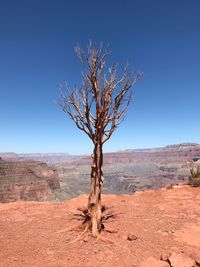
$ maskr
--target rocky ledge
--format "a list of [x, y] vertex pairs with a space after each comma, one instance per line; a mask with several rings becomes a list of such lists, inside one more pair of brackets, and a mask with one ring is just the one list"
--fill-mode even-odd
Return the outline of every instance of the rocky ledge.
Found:
[[60, 184], [58, 176], [56, 171], [49, 167], [47, 164], [35, 161], [31, 161], [11, 162], [5, 161], [0, 158], [0, 202], [12, 202], [20, 200], [43, 200], [51, 196], [54, 190], [60, 188]]

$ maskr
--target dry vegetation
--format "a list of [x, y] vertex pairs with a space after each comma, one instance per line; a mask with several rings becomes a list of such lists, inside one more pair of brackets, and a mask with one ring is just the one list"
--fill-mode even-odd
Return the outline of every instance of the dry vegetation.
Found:
[[199, 186], [200, 186], [200, 165], [196, 164], [195, 166], [194, 162], [192, 165], [191, 163], [190, 170], [191, 174], [189, 178], [189, 184], [196, 187]]

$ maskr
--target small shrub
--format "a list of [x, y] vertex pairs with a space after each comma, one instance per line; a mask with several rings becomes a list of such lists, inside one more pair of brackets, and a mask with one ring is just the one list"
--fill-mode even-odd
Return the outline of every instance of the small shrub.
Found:
[[174, 186], [171, 182], [171, 184], [166, 185], [166, 189], [169, 190], [174, 188]]
[[189, 184], [196, 187], [200, 186], [200, 165], [195, 166], [194, 164], [191, 164], [190, 169], [191, 176], [190, 174], [189, 179]]

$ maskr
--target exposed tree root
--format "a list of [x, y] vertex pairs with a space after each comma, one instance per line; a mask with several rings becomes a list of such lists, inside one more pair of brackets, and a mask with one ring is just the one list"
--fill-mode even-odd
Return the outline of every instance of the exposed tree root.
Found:
[[56, 234], [59, 233], [61, 233], [73, 231], [80, 230], [84, 228], [84, 225], [82, 224], [79, 224], [72, 226], [62, 230], [57, 231]]
[[114, 244], [118, 244], [113, 240], [105, 237], [100, 234], [99, 234], [97, 238], [97, 240], [100, 240], [107, 243]]
[[78, 237], [71, 241], [66, 244], [71, 244], [81, 240], [84, 238], [84, 234], [88, 231], [89, 227], [89, 223], [88, 226], [87, 224], [84, 230]]
[[[91, 230], [91, 217], [89, 213], [87, 208], [83, 207], [79, 207], [78, 210], [82, 213], [77, 213], [73, 214], [73, 218], [71, 218], [71, 220], [75, 220], [82, 221], [81, 223], [77, 224], [62, 230], [57, 231], [56, 233], [64, 233], [74, 231], [82, 231], [80, 235], [76, 238], [68, 243], [69, 244], [71, 244], [81, 240], [84, 239], [84, 234], [90, 230]], [[107, 220], [115, 218], [118, 215], [114, 214], [114, 211], [109, 209], [105, 206], [103, 204], [102, 209], [102, 226], [101, 231], [104, 231], [110, 233], [117, 233], [117, 230], [113, 229], [104, 225]], [[100, 233], [97, 238], [97, 240], [99, 240], [110, 243], [114, 244], [115, 242], [112, 240], [108, 238], [103, 237]]]
[[109, 228], [111, 227], [104, 226], [103, 231], [110, 233], [117, 233], [117, 230], [115, 229]]

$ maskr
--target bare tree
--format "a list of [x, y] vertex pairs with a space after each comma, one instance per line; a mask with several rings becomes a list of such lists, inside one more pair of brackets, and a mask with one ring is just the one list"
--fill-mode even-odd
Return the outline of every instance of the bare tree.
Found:
[[119, 78], [117, 78], [117, 64], [112, 64], [110, 68], [106, 68], [106, 61], [111, 52], [107, 49], [103, 49], [101, 45], [97, 47], [90, 42], [87, 48], [87, 51], [82, 50], [79, 46], [75, 47], [75, 52], [81, 62], [83, 70], [82, 74], [83, 80], [80, 87], [75, 87], [72, 89], [67, 85], [61, 87], [60, 93], [59, 104], [64, 112], [70, 117], [78, 128], [86, 134], [92, 141], [94, 146], [92, 158], [91, 173], [91, 188], [88, 200], [87, 208], [84, 212], [85, 216], [85, 230], [91, 229], [93, 237], [97, 237], [100, 233], [103, 227], [102, 220], [101, 189], [104, 180], [102, 167], [103, 165], [103, 144], [108, 141], [124, 117], [128, 106], [132, 98], [132, 88], [140, 76], [140, 74], [132, 75], [128, 72], [128, 64], [124, 69]]

